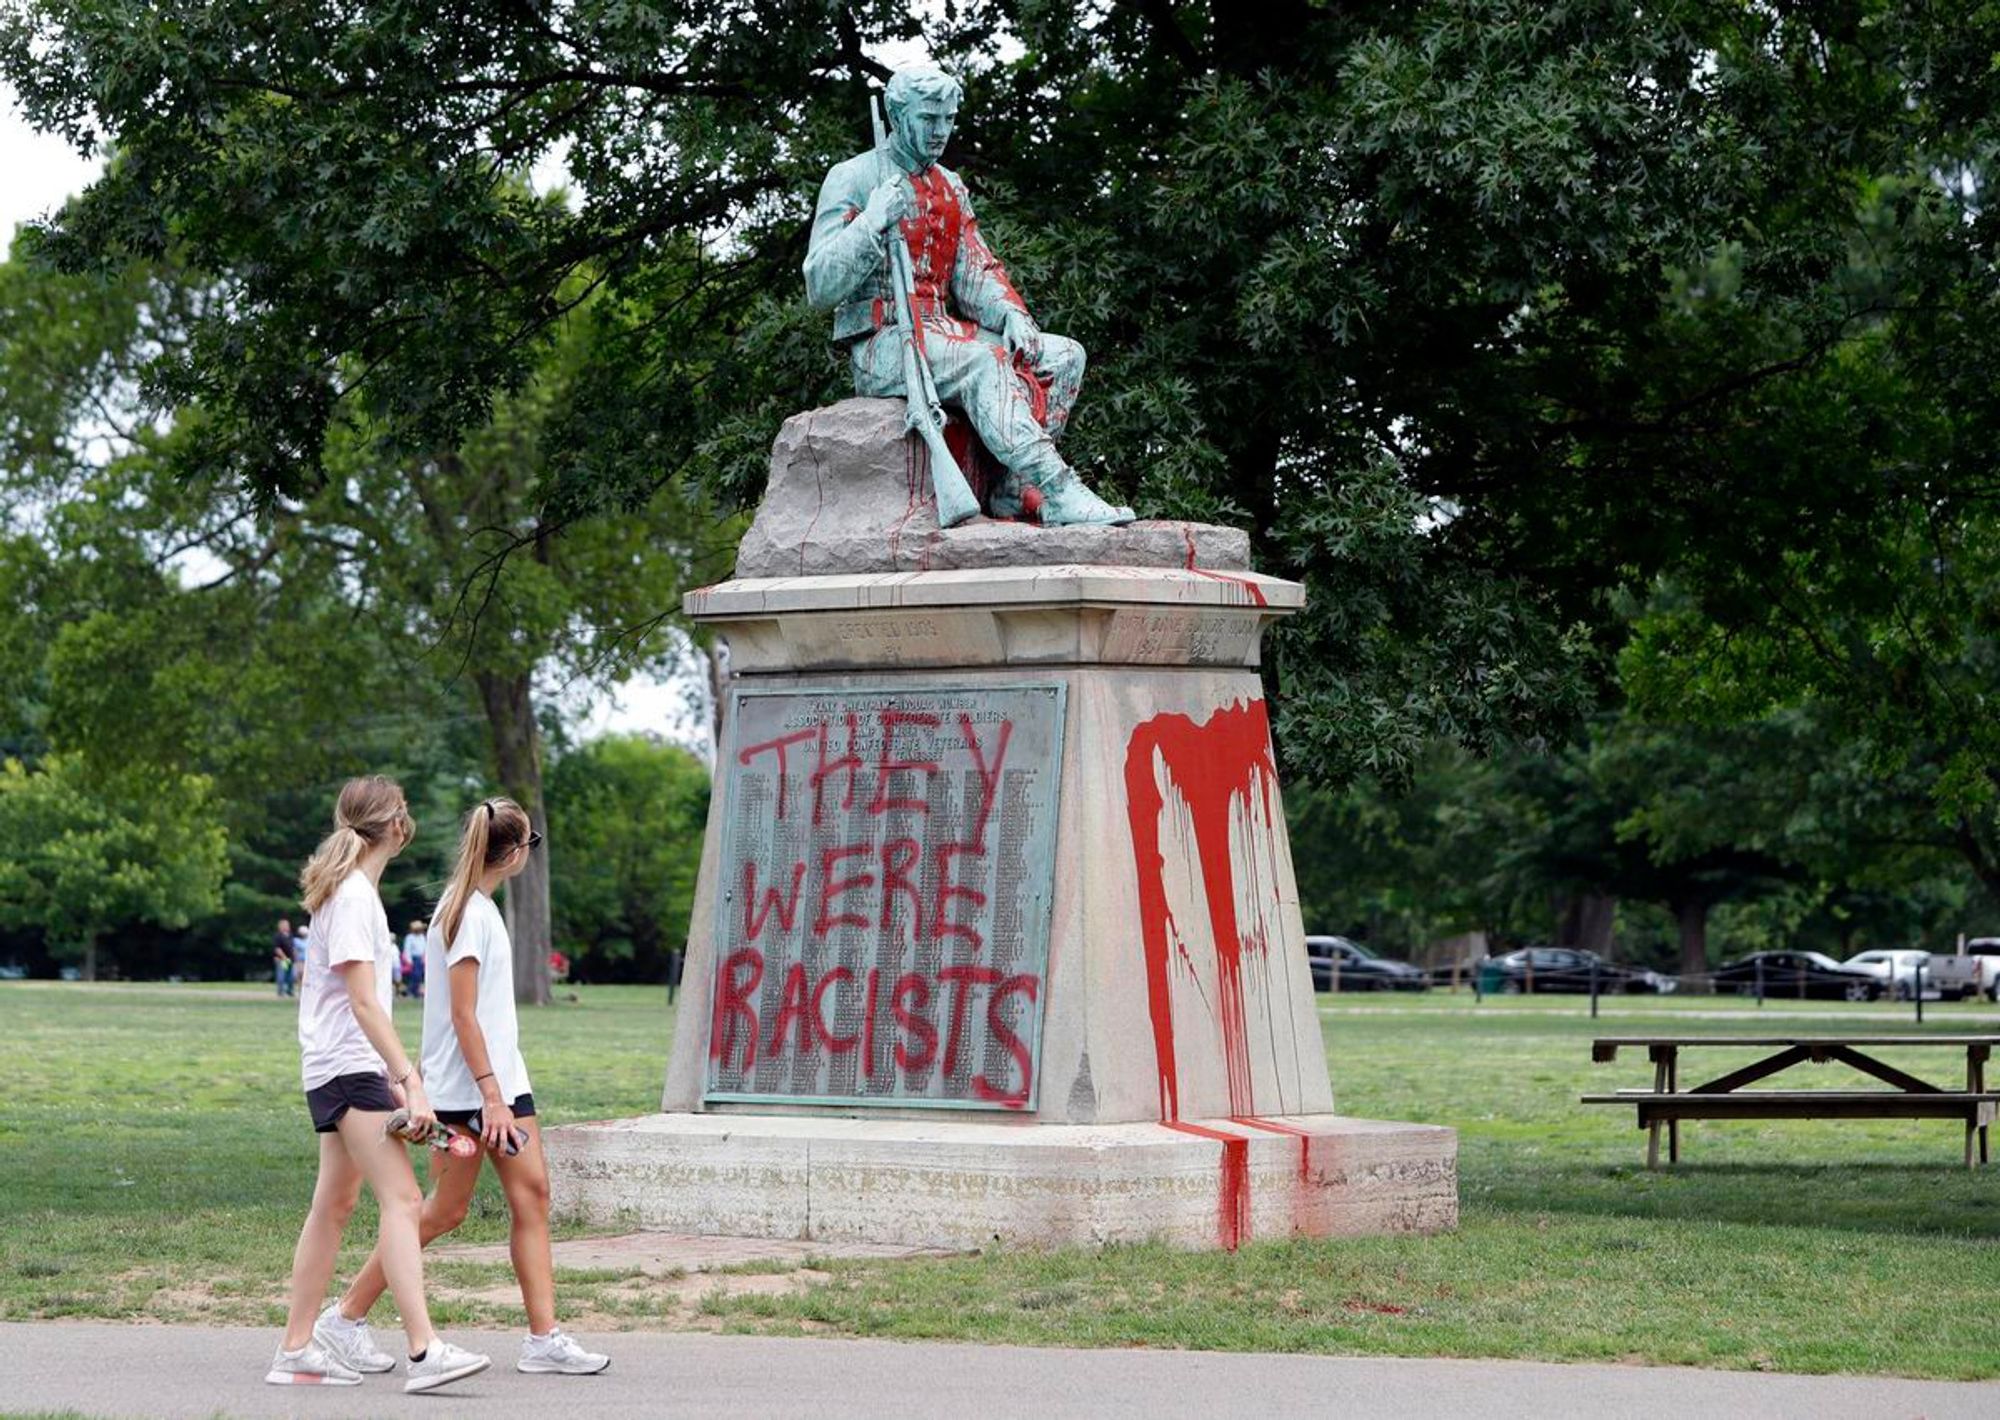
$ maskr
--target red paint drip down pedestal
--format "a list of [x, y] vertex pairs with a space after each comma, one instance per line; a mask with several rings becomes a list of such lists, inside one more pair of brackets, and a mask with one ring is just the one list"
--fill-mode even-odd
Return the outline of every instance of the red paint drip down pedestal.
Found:
[[[1311, 1132], [1298, 1126], [1257, 1118], [1243, 988], [1246, 953], [1267, 959], [1273, 940], [1287, 941], [1273, 920], [1281, 908], [1263, 884], [1238, 884], [1238, 862], [1259, 860], [1242, 854], [1232, 835], [1261, 834], [1264, 862], [1280, 858], [1277, 774], [1265, 705], [1258, 700], [1230, 704], [1199, 724], [1182, 714], [1162, 714], [1139, 725], [1128, 742], [1124, 774], [1140, 912], [1140, 924], [1162, 1123], [1174, 1130], [1216, 1140], [1223, 1145], [1218, 1194], [1218, 1241], [1232, 1251], [1250, 1231], [1248, 1137], [1181, 1120], [1174, 980], [1198, 972], [1168, 901], [1160, 830], [1169, 798], [1177, 799], [1192, 833], [1218, 987], [1216, 1001], [1231, 1125], [1298, 1139], [1297, 1194], [1312, 1187]], [[1253, 917], [1247, 925], [1240, 917], [1247, 897]]]

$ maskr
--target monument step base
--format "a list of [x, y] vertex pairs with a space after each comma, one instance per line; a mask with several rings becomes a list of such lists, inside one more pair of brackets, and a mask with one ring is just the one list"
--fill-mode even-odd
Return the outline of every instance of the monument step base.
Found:
[[1090, 1126], [693, 1113], [667, 1113], [555, 1127], [545, 1133], [555, 1206], [562, 1216], [598, 1225], [746, 1236], [944, 1248], [1097, 1246], [1157, 1240], [1185, 1248], [1231, 1247], [1255, 1239], [1435, 1232], [1457, 1225], [1456, 1135], [1450, 1128], [1321, 1115]]

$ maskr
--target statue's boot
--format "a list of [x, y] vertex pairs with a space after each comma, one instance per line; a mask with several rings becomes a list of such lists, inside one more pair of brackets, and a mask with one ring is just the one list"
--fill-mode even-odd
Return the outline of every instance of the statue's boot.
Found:
[[1003, 468], [1000, 477], [988, 499], [991, 515], [995, 518], [1030, 521], [1039, 521], [1044, 499], [1038, 487], [1015, 470]]
[[1136, 515], [1130, 507], [1110, 505], [1086, 486], [1072, 469], [1066, 467], [1042, 480], [1038, 488], [1043, 498], [1040, 515], [1043, 526], [1076, 525], [1123, 525], [1136, 521]]

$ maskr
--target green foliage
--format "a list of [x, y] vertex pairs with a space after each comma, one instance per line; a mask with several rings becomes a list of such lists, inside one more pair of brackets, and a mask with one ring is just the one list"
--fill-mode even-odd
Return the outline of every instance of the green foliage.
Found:
[[709, 774], [699, 760], [685, 751], [638, 735], [603, 737], [560, 756], [551, 770], [548, 787], [552, 874], [555, 880], [555, 941], [573, 956], [573, 979], [664, 981], [667, 952], [686, 946], [708, 806]]
[[94, 975], [99, 942], [113, 927], [140, 920], [178, 928], [216, 909], [227, 860], [227, 837], [206, 778], [171, 773], [129, 774], [110, 780], [91, 777], [78, 757], [57, 755], [31, 770], [13, 758], [0, 763], [0, 924], [38, 929], [58, 959], [84, 962], [87, 975]]
[[[1301, 902], [1309, 931], [1347, 932], [1390, 951], [1416, 955], [1444, 937], [1480, 930], [1499, 946], [1561, 939], [1565, 911], [1586, 897], [1617, 903], [1611, 945], [1620, 958], [1693, 972], [1748, 950], [1809, 947], [1843, 957], [1865, 946], [1919, 946], [1948, 951], [1957, 933], [1985, 931], [1996, 902], [1950, 846], [1913, 829], [1911, 798], [1869, 771], [1860, 748], [1841, 748], [1825, 726], [1795, 712], [1711, 727], [1657, 722], [1629, 712], [1596, 720], [1583, 743], [1554, 753], [1506, 749], [1486, 760], [1433, 745], [1406, 791], [1363, 782], [1342, 792], [1288, 791], [1288, 815]], [[1705, 930], [1713, 912], [1713, 939], [1687, 936]]]
[[1786, 705], [1804, 707], [1826, 743], [1843, 746], [1827, 769], [1840, 768], [1869, 805], [1875, 831], [1959, 854], [1990, 890], [2000, 890], [2000, 737], [1988, 704], [2000, 665], [2000, 641], [1990, 608], [2000, 604], [2000, 565], [1992, 551], [2000, 526], [1990, 510], [1955, 507], [1951, 498], [1911, 489], [1897, 531], [1861, 533], [1842, 547], [1796, 552], [1764, 572], [1768, 601], [1756, 598], [1746, 576], [1740, 600], [1721, 607], [1670, 583], [1654, 594], [1623, 657], [1626, 678], [1640, 704], [1709, 727]]
[[211, 776], [232, 834], [233, 872], [223, 909], [170, 949], [141, 929], [120, 934], [119, 951], [135, 964], [233, 975], [262, 961], [276, 917], [296, 914], [296, 867], [325, 828], [332, 790], [350, 773], [385, 772], [407, 779], [426, 832], [386, 888], [400, 917], [425, 915], [443, 875], [463, 803], [496, 783], [538, 809], [542, 729], [536, 700], [553, 689], [608, 685], [638, 670], [663, 671], [690, 648], [665, 630], [686, 581], [707, 579], [730, 534], [669, 487], [619, 515], [570, 525], [541, 500], [545, 429], [576, 402], [589, 346], [618, 316], [586, 304], [541, 360], [536, 379], [450, 454], [401, 458], [370, 431], [342, 426], [325, 451], [335, 479], [305, 499], [258, 500], [221, 482], [183, 479], [183, 454], [210, 422], [200, 408], [148, 419], [133, 378], [167, 313], [201, 305], [200, 284], [169, 263], [133, 277], [63, 276], [27, 259], [0, 265], [0, 497], [22, 514], [0, 546], [0, 583], [25, 634], [0, 650], [0, 721], [9, 742], [34, 753], [52, 745], [112, 775], [152, 767]]
[[[510, 787], [536, 758], [525, 666], [617, 676], [680, 584], [643, 554], [715, 566], [734, 530], [704, 510], [753, 500], [778, 419], [845, 390], [798, 288], [807, 206], [825, 167], [866, 142], [867, 44], [922, 35], [968, 86], [953, 163], [1043, 324], [1083, 340], [1092, 370], [1067, 448], [1106, 492], [1152, 511], [1247, 523], [1263, 568], [1308, 582], [1309, 609], [1274, 634], [1265, 665], [1290, 771], [1334, 787], [1423, 776], [1439, 740], [1483, 753], [1554, 745], [1629, 691], [1633, 733], [1532, 771], [1497, 800], [1550, 833], [1484, 900], [1525, 903], [1531, 882], [1613, 882], [1658, 901], [1772, 903], [1800, 922], [1898, 868], [1929, 882], [1942, 844], [2000, 891], [2000, 744], [1989, 704], [1996, 667], [1993, 449], [2000, 446], [2000, 221], [1989, 201], [2000, 137], [2000, 8], [1879, 0], [1813, 6], [1594, 0], [1424, 0], [1390, 7], [968, 0], [922, 18], [883, 1], [765, 6], [587, 0], [551, 12], [482, 0], [279, 11], [250, 1], [13, 0], [0, 10], [0, 65], [37, 123], [117, 153], [103, 180], [20, 248], [80, 283], [66, 299], [0, 281], [0, 426], [13, 465], [91, 489], [47, 539], [0, 557], [0, 585], [65, 643], [48, 661], [0, 649], [22, 747], [59, 722], [152, 754], [215, 750], [210, 724], [233, 699], [185, 662], [180, 636], [364, 626], [393, 681], [433, 680], [430, 650], [474, 671], [482, 716], [512, 706], [491, 748]], [[174, 536], [218, 526], [236, 619], [130, 616]], [[73, 447], [84, 389], [144, 391], [117, 420], [147, 464], [94, 482]], [[1793, 714], [1811, 726], [1792, 806], [1746, 802], [1761, 734]], [[518, 174], [561, 147], [579, 184], [571, 202], [527, 193]], [[145, 668], [164, 710], [92, 688], [122, 656]], [[1443, 884], [1367, 908], [1417, 922], [1454, 900]], [[102, 349], [120, 352], [89, 380], [43, 380]], [[110, 531], [138, 521], [151, 553], [135, 558]]]
[[1348, 935], [1394, 954], [1418, 953], [1432, 942], [1464, 932], [1485, 931], [1497, 937], [1546, 933], [1546, 884], [1534, 884], [1523, 902], [1519, 885], [1501, 880], [1499, 863], [1513, 825], [1496, 809], [1504, 772], [1497, 765], [1440, 745], [1422, 756], [1407, 788], [1386, 792], [1377, 781], [1365, 780], [1339, 792], [1296, 785], [1286, 791], [1287, 818], [1302, 912], [1307, 932]]
[[[17, 0], [0, 27], [0, 63], [42, 125], [115, 144], [121, 161], [37, 243], [71, 271], [177, 255], [215, 284], [145, 372], [156, 398], [205, 409], [176, 464], [301, 499], [337, 468], [343, 427], [417, 459], [459, 446], [532, 385], [566, 308], [590, 287], [615, 314], [572, 403], [547, 424], [538, 482], [553, 511], [631, 507], [676, 476], [749, 500], [777, 417], [841, 389], [796, 289], [806, 206], [826, 165], [864, 143], [865, 44], [917, 32], [967, 79], [966, 121], [953, 154], [1044, 323], [1081, 338], [1094, 357], [1071, 448], [1108, 491], [1154, 510], [1249, 522], [1266, 568], [1307, 578], [1314, 608], [1283, 634], [1272, 661], [1289, 757], [1311, 776], [1407, 775], [1434, 736], [1477, 747], [1562, 733], [1592, 701], [1617, 624], [1606, 594], [1688, 565], [1719, 604], [1810, 547], [1836, 547], [1904, 499], [1901, 468], [1975, 470], [1994, 430], [1992, 221], [1979, 202], [1993, 145], [1995, 14], [1887, 0], [1805, 9], [1677, 0], [1639, 7], [1598, 0], [1444, 0], [1388, 7], [970, 2], [923, 21], [886, 2], [758, 7], [586, 0], [549, 14], [478, 0], [275, 14], [266, 5]], [[574, 205], [532, 197], [512, 177], [565, 143], [580, 190]]]

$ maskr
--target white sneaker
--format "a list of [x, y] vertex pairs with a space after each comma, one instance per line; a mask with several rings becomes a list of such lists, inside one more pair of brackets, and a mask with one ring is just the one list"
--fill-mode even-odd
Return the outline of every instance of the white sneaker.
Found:
[[578, 1375], [599, 1373], [610, 1365], [609, 1355], [588, 1352], [574, 1339], [556, 1327], [547, 1337], [538, 1337], [531, 1334], [524, 1340], [517, 1370], [526, 1373], [545, 1373]]
[[284, 1385], [330, 1385], [349, 1386], [361, 1384], [361, 1375], [329, 1354], [319, 1345], [309, 1342], [306, 1346], [294, 1351], [287, 1351], [280, 1344], [265, 1378], [266, 1383]]
[[468, 1352], [434, 1335], [423, 1360], [408, 1362], [404, 1392], [412, 1393], [428, 1391], [481, 1372], [490, 1366], [490, 1358], [484, 1355]]
[[314, 1324], [313, 1339], [327, 1354], [352, 1370], [365, 1374], [379, 1374], [391, 1371], [395, 1363], [393, 1357], [376, 1347], [367, 1321], [351, 1321], [342, 1316], [337, 1303], [328, 1306]]

